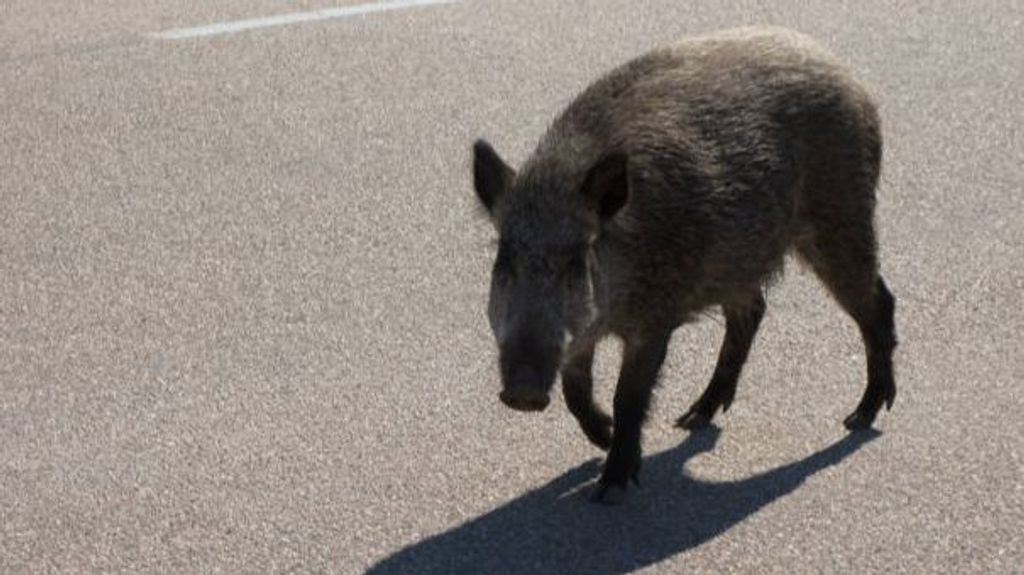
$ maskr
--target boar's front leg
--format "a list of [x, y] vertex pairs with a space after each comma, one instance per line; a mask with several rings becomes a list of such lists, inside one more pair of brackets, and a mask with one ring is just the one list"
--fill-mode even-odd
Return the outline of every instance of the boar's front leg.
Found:
[[719, 407], [723, 414], [728, 410], [735, 396], [738, 380], [765, 312], [766, 303], [759, 291], [749, 304], [743, 306], [723, 305], [723, 309], [726, 320], [726, 333], [711, 381], [701, 396], [676, 423], [678, 427], [694, 430], [708, 426]]
[[568, 408], [580, 425], [587, 438], [596, 446], [606, 451], [612, 446], [612, 418], [597, 406], [593, 397], [593, 384], [592, 369], [594, 354], [594, 342], [588, 342], [583, 348], [571, 354], [561, 369], [563, 394]]
[[671, 334], [670, 330], [640, 338], [627, 338], [624, 348], [622, 366], [614, 398], [614, 433], [611, 447], [602, 476], [591, 498], [595, 502], [614, 504], [624, 501], [627, 482], [631, 479], [638, 484], [638, 475], [641, 464], [641, 429], [647, 414], [653, 389], [657, 381], [658, 373], [665, 358]]

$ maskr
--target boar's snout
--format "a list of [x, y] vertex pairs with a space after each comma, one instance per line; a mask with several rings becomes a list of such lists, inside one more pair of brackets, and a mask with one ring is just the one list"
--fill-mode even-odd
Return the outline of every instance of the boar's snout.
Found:
[[524, 365], [511, 369], [504, 379], [503, 388], [499, 395], [500, 400], [507, 406], [518, 411], [540, 411], [546, 408], [550, 402], [549, 391], [552, 382], [547, 380], [553, 379], [553, 374], [546, 374], [544, 370]]
[[545, 409], [550, 402], [548, 393], [540, 389], [522, 386], [503, 389], [499, 395], [500, 400], [507, 406], [518, 411], [530, 412], [531, 411], [541, 411]]

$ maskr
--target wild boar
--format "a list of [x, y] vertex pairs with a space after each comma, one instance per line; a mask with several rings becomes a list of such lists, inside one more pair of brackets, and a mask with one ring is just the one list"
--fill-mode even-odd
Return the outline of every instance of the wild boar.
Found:
[[[543, 410], [559, 371], [566, 403], [591, 442], [610, 452], [592, 499], [617, 503], [641, 467], [641, 429], [673, 330], [718, 305], [725, 318], [725, 335], [711, 382], [677, 424], [691, 430], [707, 425], [718, 410], [727, 411], [735, 396], [738, 378], [765, 310], [764, 287], [782, 271], [784, 256], [791, 252], [810, 265], [843, 310], [857, 322], [867, 351], [867, 386], [860, 403], [844, 423], [851, 430], [870, 427], [883, 404], [890, 409], [896, 394], [892, 363], [895, 345], [894, 298], [879, 273], [874, 217], [881, 156], [880, 123], [873, 100], [834, 57], [807, 37], [788, 30], [747, 28], [700, 37], [648, 53], [611, 71], [577, 96], [559, 116], [518, 171], [508, 166], [487, 142], [479, 139], [472, 150], [475, 193], [499, 234], [487, 315], [500, 351], [501, 401], [516, 410]], [[594, 403], [591, 374], [595, 343], [610, 334], [623, 340], [622, 365], [615, 392], [613, 419]]]

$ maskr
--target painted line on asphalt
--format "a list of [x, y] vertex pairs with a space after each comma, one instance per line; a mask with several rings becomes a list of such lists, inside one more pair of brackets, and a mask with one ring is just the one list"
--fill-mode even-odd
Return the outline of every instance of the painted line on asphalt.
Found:
[[380, 2], [294, 13], [217, 23], [202, 26], [173, 29], [152, 34], [153, 37], [166, 40], [178, 40], [233, 33], [256, 29], [333, 19], [337, 19], [393, 10], [455, 3], [460, 0], [393, 0]]

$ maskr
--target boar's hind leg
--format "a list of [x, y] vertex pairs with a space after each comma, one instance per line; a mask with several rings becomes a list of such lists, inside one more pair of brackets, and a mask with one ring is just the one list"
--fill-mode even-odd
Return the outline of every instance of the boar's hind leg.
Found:
[[592, 496], [592, 501], [613, 504], [623, 501], [627, 482], [631, 479], [638, 484], [638, 475], [641, 464], [641, 429], [647, 414], [653, 389], [657, 381], [658, 373], [666, 355], [671, 332], [665, 332], [638, 340], [627, 339], [624, 346], [622, 366], [614, 397], [614, 435], [603, 473]]
[[578, 421], [587, 438], [595, 445], [604, 450], [609, 450], [612, 442], [612, 419], [597, 406], [593, 397], [593, 386], [592, 369], [594, 350], [592, 345], [571, 358], [562, 368], [562, 390], [569, 410]]
[[844, 424], [849, 430], [864, 429], [870, 427], [884, 402], [887, 409], [891, 409], [896, 393], [892, 361], [893, 351], [897, 343], [895, 334], [894, 323], [895, 300], [881, 276], [877, 276], [874, 283], [871, 298], [872, 304], [856, 317], [866, 349], [868, 369], [868, 383], [864, 394], [856, 410], [844, 420]]
[[759, 291], [754, 301], [744, 306], [723, 306], [726, 322], [726, 331], [715, 369], [710, 382], [701, 396], [677, 422], [677, 426], [686, 429], [698, 429], [709, 425], [719, 406], [724, 414], [730, 406], [735, 396], [738, 380], [765, 311], [765, 302], [762, 295]]
[[809, 262], [843, 309], [856, 321], [866, 348], [868, 380], [865, 392], [856, 410], [844, 420], [844, 425], [851, 430], [869, 428], [883, 404], [888, 408], [892, 406], [896, 393], [892, 361], [892, 355], [897, 343], [894, 325], [895, 300], [877, 270], [877, 259], [872, 227], [867, 226], [838, 226], [818, 235], [813, 244], [799, 247], [801, 253]]

